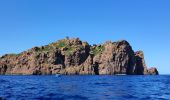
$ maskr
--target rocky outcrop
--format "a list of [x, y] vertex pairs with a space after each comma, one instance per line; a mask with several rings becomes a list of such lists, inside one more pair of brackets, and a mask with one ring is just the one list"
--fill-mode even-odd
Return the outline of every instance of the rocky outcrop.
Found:
[[155, 67], [151, 67], [153, 68], [148, 69], [148, 74], [153, 75], [158, 75], [159, 73]]
[[135, 67], [135, 73], [139, 75], [144, 74], [148, 74], [147, 66], [146, 66], [144, 58], [144, 55], [142, 51], [139, 51], [135, 52], [136, 66], [138, 67]]
[[105, 74], [110, 75], [120, 74], [135, 75], [141, 75], [150, 74], [157, 75], [158, 73], [157, 69], [155, 68], [147, 69], [147, 67], [145, 63], [144, 56], [143, 52], [141, 51], [133, 52], [132, 48], [128, 42], [124, 40], [115, 42], [108, 41], [102, 44], [90, 46], [87, 42], [83, 42], [78, 39], [79, 38], [75, 38], [71, 39], [67, 38], [41, 47], [35, 47], [29, 50], [23, 52], [19, 54], [9, 54], [5, 55], [0, 58], [0, 74], [26, 74], [30, 75], [59, 74], [73, 75], [78, 74], [97, 75], [101, 75]]

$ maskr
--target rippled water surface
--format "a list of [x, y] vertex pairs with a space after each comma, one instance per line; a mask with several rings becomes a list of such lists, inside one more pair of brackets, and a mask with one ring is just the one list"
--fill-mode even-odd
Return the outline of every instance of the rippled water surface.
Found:
[[45, 99], [52, 100], [105, 100], [151, 100], [170, 100], [170, 76], [166, 75], [162, 75], [158, 76], [62, 76], [58, 77], [54, 76], [0, 76], [0, 97], [5, 98], [8, 100], [29, 100], [35, 99], [47, 100]]

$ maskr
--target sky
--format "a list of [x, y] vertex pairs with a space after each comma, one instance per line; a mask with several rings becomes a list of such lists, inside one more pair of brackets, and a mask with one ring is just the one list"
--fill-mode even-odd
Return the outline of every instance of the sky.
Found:
[[170, 74], [170, 36], [170, 0], [0, 0], [0, 54], [1, 56], [8, 53], [19, 53], [35, 46], [40, 46], [65, 38], [66, 36], [73, 37], [79, 37], [81, 40], [86, 41], [90, 44], [95, 44], [102, 43], [108, 40], [114, 41], [121, 40], [127, 40], [131, 45], [134, 51], [141, 50], [144, 52], [145, 57], [145, 61], [148, 67], [157, 67], [160, 74]]

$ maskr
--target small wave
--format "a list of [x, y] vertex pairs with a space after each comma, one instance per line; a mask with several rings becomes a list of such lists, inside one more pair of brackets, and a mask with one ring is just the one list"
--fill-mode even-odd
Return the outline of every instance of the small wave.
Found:
[[128, 99], [138, 99], [138, 97], [136, 97], [130, 94], [126, 94], [128, 95], [124, 95], [123, 98]]
[[28, 87], [25, 89], [28, 89], [33, 90], [38, 88], [35, 87]]
[[9, 82], [9, 81], [1, 79], [0, 78], [0, 83], [5, 83]]
[[61, 96], [61, 100], [69, 100], [67, 99], [72, 100], [87, 100], [89, 98], [79, 95], [72, 95], [74, 96], [71, 95], [67, 96], [69, 95], [66, 95], [62, 97]]
[[105, 85], [110, 83], [101, 82], [97, 82], [93, 84], [98, 85]]

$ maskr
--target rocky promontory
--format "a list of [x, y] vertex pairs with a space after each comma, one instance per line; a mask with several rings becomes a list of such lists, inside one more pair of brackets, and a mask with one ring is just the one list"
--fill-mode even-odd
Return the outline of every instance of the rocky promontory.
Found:
[[157, 75], [158, 73], [157, 69], [153, 67], [153, 68], [148, 69], [145, 63], [144, 57], [144, 53], [141, 51], [133, 52], [132, 48], [128, 42], [124, 40], [115, 42], [108, 41], [102, 44], [90, 46], [87, 42], [83, 42], [77, 38], [64, 38], [66, 39], [59, 40], [48, 45], [47, 45], [40, 47], [35, 47], [33, 48], [18, 54], [7, 54], [1, 57], [0, 58], [0, 74], [5, 75], [40, 75], [62, 74], [71, 75], [115, 75], [119, 74], [134, 75]]

